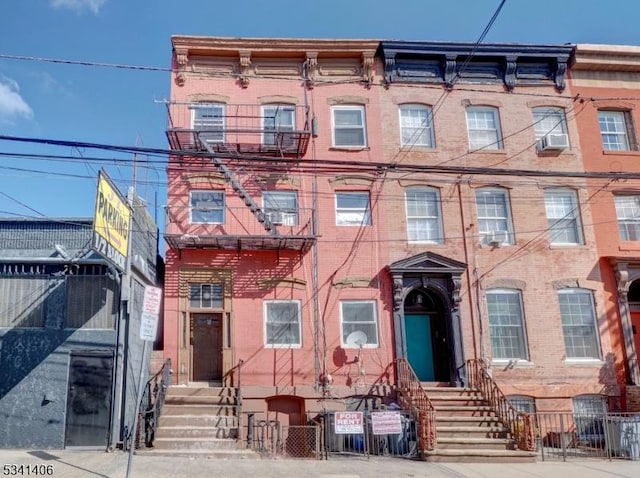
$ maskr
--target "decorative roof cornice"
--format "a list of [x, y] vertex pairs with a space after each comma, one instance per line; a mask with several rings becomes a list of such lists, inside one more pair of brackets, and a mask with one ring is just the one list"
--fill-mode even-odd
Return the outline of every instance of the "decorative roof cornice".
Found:
[[297, 39], [275, 38], [238, 38], [199, 36], [171, 36], [172, 44], [175, 51], [185, 50], [190, 54], [214, 55], [235, 52], [242, 50], [250, 51], [252, 55], [281, 57], [287, 55], [305, 57], [306, 52], [318, 52], [321, 56], [342, 57], [360, 57], [364, 53], [375, 53], [379, 44], [379, 40], [337, 39]]
[[380, 45], [379, 53], [385, 65], [385, 81], [389, 84], [400, 81], [443, 83], [450, 88], [457, 79], [479, 82], [498, 83], [503, 82], [510, 91], [517, 85], [535, 85], [554, 84], [558, 90], [564, 89], [567, 64], [574, 48], [570, 45], [516, 44], [509, 43], [497, 44], [486, 44], [437, 42], [382, 41]]
[[640, 46], [620, 45], [582, 44], [576, 45], [575, 53], [571, 67], [572, 70], [606, 71], [629, 72], [640, 72]]

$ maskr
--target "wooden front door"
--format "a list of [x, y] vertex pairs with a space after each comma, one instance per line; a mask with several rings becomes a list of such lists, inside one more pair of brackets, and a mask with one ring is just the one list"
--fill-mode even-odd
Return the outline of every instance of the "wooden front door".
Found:
[[222, 378], [222, 314], [191, 314], [191, 355], [192, 359], [191, 368], [191, 381], [220, 381]]

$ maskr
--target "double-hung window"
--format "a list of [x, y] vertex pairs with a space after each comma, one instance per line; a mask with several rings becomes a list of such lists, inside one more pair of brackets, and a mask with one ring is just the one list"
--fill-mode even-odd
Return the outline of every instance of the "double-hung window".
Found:
[[545, 206], [548, 223], [551, 244], [564, 245], [578, 245], [583, 243], [581, 230], [579, 210], [575, 191], [568, 189], [559, 189], [545, 189]]
[[221, 103], [199, 103], [192, 106], [193, 129], [199, 132], [199, 137], [201, 141], [213, 143], [219, 143], [224, 142], [225, 105]]
[[637, 149], [636, 139], [633, 128], [633, 125], [630, 112], [626, 111], [608, 110], [601, 110], [597, 112], [604, 150], [617, 151], [627, 151]]
[[298, 224], [298, 206], [297, 193], [294, 191], [265, 191], [263, 194], [263, 202], [264, 212], [272, 223], [293, 226]]
[[432, 109], [427, 106], [415, 104], [401, 105], [399, 109], [400, 120], [401, 146], [416, 146], [434, 148], [435, 144], [434, 138]]
[[190, 192], [190, 213], [191, 223], [224, 224], [225, 195], [223, 191], [212, 191], [199, 190]]
[[333, 147], [367, 147], [365, 111], [364, 106], [352, 105], [338, 105], [332, 107]]
[[295, 130], [295, 106], [291, 105], [265, 105], [262, 107], [263, 127], [263, 144], [267, 145], [290, 146], [293, 140], [292, 135], [283, 135], [283, 133], [292, 132]]
[[528, 360], [521, 293], [517, 290], [501, 289], [496, 289], [487, 292], [486, 296], [488, 312], [491, 344], [493, 358], [501, 360], [514, 359]]
[[566, 356], [569, 359], [597, 359], [601, 357], [599, 346], [599, 339], [596, 324], [594, 308], [593, 295], [591, 291], [582, 289], [561, 289], [558, 293]]
[[338, 192], [336, 195], [336, 224], [344, 226], [353, 226], [370, 225], [371, 221], [369, 192]]
[[440, 199], [438, 190], [432, 188], [416, 187], [412, 187], [405, 190], [407, 221], [407, 232], [409, 242], [418, 242], [443, 243], [440, 207]]
[[616, 195], [614, 198], [618, 224], [619, 228], [620, 238], [626, 241], [636, 241], [640, 240], [640, 195]]
[[498, 109], [493, 107], [481, 106], [475, 106], [466, 108], [466, 113], [469, 141], [469, 147], [472, 151], [481, 149], [488, 150], [498, 150], [503, 149], [502, 137]]
[[538, 140], [547, 135], [551, 134], [555, 135], [566, 134], [567, 132], [564, 110], [562, 108], [552, 107], [537, 107], [532, 110], [533, 114], [535, 137]]
[[[366, 348], [374, 348], [378, 346], [378, 328], [376, 306], [376, 301], [354, 300], [343, 301], [340, 303], [341, 321], [341, 343], [343, 347], [348, 348], [359, 346]], [[361, 334], [356, 334], [358, 339], [362, 339], [362, 343], [355, 343], [349, 339], [349, 336], [356, 332], [361, 332]]]
[[513, 244], [513, 231], [511, 223], [511, 219], [508, 194], [506, 190], [498, 188], [481, 188], [476, 191], [476, 199], [478, 215], [478, 228], [482, 243], [487, 244]]
[[301, 310], [299, 301], [291, 300], [270, 300], [264, 302], [265, 324], [265, 346], [273, 348], [298, 348], [302, 346], [301, 335]]

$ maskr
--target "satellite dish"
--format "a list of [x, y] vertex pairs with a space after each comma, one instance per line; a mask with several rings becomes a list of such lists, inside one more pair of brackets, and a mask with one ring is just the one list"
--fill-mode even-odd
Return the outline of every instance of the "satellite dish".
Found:
[[367, 342], [367, 335], [362, 331], [354, 331], [347, 336], [346, 340], [346, 344], [352, 347], [357, 347], [362, 348]]

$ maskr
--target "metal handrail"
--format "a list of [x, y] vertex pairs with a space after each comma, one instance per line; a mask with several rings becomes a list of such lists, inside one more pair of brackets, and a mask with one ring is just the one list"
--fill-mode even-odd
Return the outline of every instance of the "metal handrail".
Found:
[[532, 451], [536, 451], [536, 441], [534, 420], [532, 414], [517, 411], [506, 397], [490, 374], [483, 360], [477, 359], [467, 360], [467, 369], [469, 386], [480, 391], [491, 407], [505, 426], [509, 429], [511, 435], [514, 440], [517, 447], [521, 450]]
[[435, 408], [432, 403], [411, 366], [406, 359], [401, 358], [396, 360], [396, 378], [400, 401], [402, 407], [417, 412], [419, 446], [421, 450], [434, 450], [437, 444], [436, 421], [436, 413]]
[[[143, 448], [152, 446], [159, 419], [171, 379], [171, 360], [169, 357], [164, 363], [160, 370], [155, 374], [146, 382], [140, 406], [138, 417], [140, 426], [138, 426], [135, 441], [136, 448]], [[144, 440], [141, 440], [141, 435], [144, 431]]]

